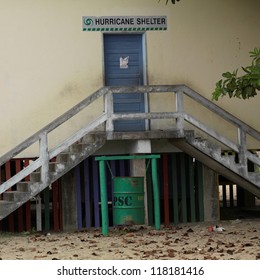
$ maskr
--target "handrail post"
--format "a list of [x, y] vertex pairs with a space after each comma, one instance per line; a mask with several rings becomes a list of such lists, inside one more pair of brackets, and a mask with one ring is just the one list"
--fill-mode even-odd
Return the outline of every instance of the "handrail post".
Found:
[[181, 91], [177, 91], [176, 96], [176, 112], [179, 113], [179, 116], [176, 120], [176, 124], [178, 132], [179, 130], [180, 136], [184, 136], [184, 118], [183, 114], [184, 110], [183, 99], [183, 92]]
[[40, 148], [40, 158], [42, 163], [41, 168], [41, 180], [44, 184], [48, 184], [49, 182], [49, 156], [48, 147], [47, 132], [45, 132], [40, 135], [40, 142], [39, 140]]
[[246, 134], [244, 130], [240, 127], [238, 127], [238, 135], [239, 153], [239, 162], [241, 170], [242, 173], [243, 171], [243, 175], [247, 176], [248, 174], [248, 168], [246, 152], [247, 152], [246, 141]]
[[111, 90], [105, 95], [105, 111], [107, 115], [106, 127], [106, 131], [110, 131], [108, 132], [114, 131], [114, 127], [113, 123], [112, 116], [114, 112], [113, 103], [113, 94]]

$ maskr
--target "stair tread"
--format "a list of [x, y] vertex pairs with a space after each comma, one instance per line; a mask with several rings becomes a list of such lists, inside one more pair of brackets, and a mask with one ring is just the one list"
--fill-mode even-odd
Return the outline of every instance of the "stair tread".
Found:
[[5, 200], [0, 200], [0, 204], [13, 204], [16, 202]]
[[7, 191], [3, 194], [11, 193], [9, 194], [14, 193], [21, 194], [19, 193], [23, 194], [28, 192], [26, 192], [15, 190], [11, 191]]

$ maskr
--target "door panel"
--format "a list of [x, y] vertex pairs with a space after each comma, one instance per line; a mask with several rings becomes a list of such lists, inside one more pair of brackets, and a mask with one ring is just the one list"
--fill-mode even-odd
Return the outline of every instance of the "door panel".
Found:
[[[136, 86], [144, 84], [143, 71], [142, 34], [134, 34], [112, 35], [104, 34], [104, 41], [105, 63], [105, 86]], [[144, 94], [140, 93], [128, 93], [126, 94], [114, 94], [114, 111], [120, 113], [136, 113], [145, 111], [144, 100]], [[145, 120], [136, 120], [132, 121], [128, 120], [126, 121], [115, 121], [114, 124], [115, 131], [136, 131], [145, 130]], [[128, 58], [128, 64], [126, 63], [125, 67], [120, 67], [120, 58], [124, 60]]]

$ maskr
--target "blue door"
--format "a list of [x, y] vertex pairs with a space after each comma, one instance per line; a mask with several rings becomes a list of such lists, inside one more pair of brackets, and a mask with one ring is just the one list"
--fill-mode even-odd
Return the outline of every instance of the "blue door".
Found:
[[[126, 34], [114, 35], [105, 34], [104, 37], [105, 71], [105, 86], [136, 86], [144, 84], [143, 71], [143, 59], [142, 36], [141, 34]], [[114, 94], [114, 111], [117, 113], [139, 113], [145, 111], [144, 100], [144, 94], [131, 92], [126, 94]], [[114, 127], [115, 131], [140, 131], [145, 130], [145, 120], [128, 120], [120, 121], [114, 121]]]

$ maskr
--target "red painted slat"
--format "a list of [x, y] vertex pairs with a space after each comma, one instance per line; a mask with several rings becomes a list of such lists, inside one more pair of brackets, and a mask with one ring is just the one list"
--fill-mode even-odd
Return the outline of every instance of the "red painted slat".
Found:
[[[8, 228], [10, 232], [14, 232], [14, 213], [11, 213], [8, 217]], [[10, 179], [11, 177], [11, 163], [9, 160], [8, 163], [7, 161], [5, 165], [6, 181]], [[11, 188], [8, 190], [10, 191], [13, 189]]]
[[58, 185], [58, 190], [59, 206], [59, 228], [61, 231], [63, 227], [62, 212], [62, 193], [60, 180], [57, 181]]
[[57, 182], [54, 182], [52, 185], [52, 201], [53, 217], [53, 226], [55, 231], [59, 230], [59, 218], [58, 201], [58, 186]]
[[[23, 206], [19, 207], [17, 211], [18, 219], [18, 232], [22, 232], [23, 230], [23, 207], [21, 207]], [[21, 160], [19, 159], [15, 159], [15, 171], [17, 174], [20, 170], [21, 172]]]
[[[26, 226], [26, 231], [30, 231], [31, 229], [31, 212], [30, 201], [28, 201], [27, 203], [26, 201], [25, 207], [26, 217], [25, 222], [26, 220], [25, 228]], [[25, 159], [24, 162], [24, 167], [28, 166], [29, 164], [29, 159]], [[28, 175], [25, 179], [25, 181], [29, 181], [30, 179], [30, 178]]]

